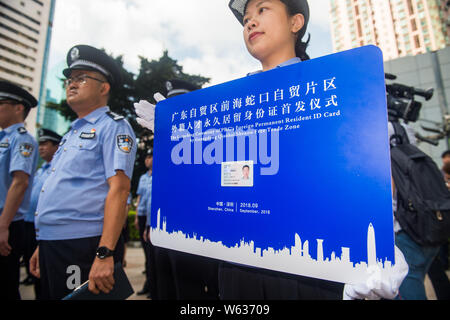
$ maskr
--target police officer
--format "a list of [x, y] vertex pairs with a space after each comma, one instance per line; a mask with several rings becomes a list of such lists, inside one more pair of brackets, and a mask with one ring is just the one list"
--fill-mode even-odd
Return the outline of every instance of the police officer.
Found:
[[38, 199], [44, 182], [50, 173], [50, 163], [59, 146], [62, 137], [54, 131], [43, 128], [38, 131], [39, 156], [45, 161], [36, 172], [34, 176], [29, 209], [24, 217], [25, 225], [25, 245], [23, 258], [28, 275], [26, 279], [22, 281], [22, 284], [28, 285], [34, 283], [36, 299], [39, 299], [40, 287], [38, 279], [32, 276], [29, 270], [29, 261], [37, 246], [36, 236], [35, 231], [34, 220]]
[[136, 151], [135, 135], [130, 125], [123, 117], [111, 112], [107, 104], [110, 92], [120, 86], [120, 69], [114, 60], [102, 51], [86, 45], [77, 45], [68, 52], [67, 59], [68, 68], [64, 70], [67, 103], [78, 116], [62, 139], [51, 166], [51, 173], [42, 187], [35, 218], [38, 246], [30, 262], [30, 268], [33, 274], [41, 278], [42, 293], [43, 299], [61, 299], [69, 293], [79, 284], [89, 279], [89, 290], [97, 294], [101, 291], [108, 294], [114, 286], [114, 261], [119, 262], [123, 254], [115, 250], [125, 219], [124, 214], [129, 191]]
[[28, 211], [33, 177], [37, 164], [37, 143], [24, 127], [24, 122], [31, 108], [36, 107], [37, 101], [33, 96], [23, 89], [9, 82], [0, 81], [0, 127], [4, 130], [0, 131], [0, 299], [20, 299], [19, 287], [20, 267], [19, 260], [23, 252], [24, 222], [24, 214]]

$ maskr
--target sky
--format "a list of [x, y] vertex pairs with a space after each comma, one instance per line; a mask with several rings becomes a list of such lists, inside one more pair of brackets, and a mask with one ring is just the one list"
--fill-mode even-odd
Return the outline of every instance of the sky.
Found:
[[[249, 72], [260, 69], [260, 64], [246, 50], [242, 35], [242, 27], [228, 8], [228, 0], [56, 0], [56, 4], [50, 51], [49, 64], [50, 69], [65, 60], [68, 49], [77, 44], [86, 44], [105, 49], [109, 54], [123, 55], [126, 69], [134, 73], [139, 71], [139, 55], [150, 59], [159, 59], [164, 50], [168, 50], [170, 56], [178, 61], [185, 73], [201, 75], [212, 78], [208, 85], [214, 85], [245, 76]], [[310, 47], [307, 52], [313, 58], [333, 53], [332, 48], [329, 23], [329, 0], [310, 0], [311, 16], [308, 31], [311, 35]]]

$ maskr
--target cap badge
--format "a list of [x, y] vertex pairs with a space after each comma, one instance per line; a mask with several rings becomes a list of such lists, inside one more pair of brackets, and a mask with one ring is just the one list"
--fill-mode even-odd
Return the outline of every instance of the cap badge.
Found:
[[70, 58], [71, 56], [72, 61], [78, 60], [80, 56], [79, 53], [79, 49], [75, 47], [75, 48], [72, 49], [70, 53]]

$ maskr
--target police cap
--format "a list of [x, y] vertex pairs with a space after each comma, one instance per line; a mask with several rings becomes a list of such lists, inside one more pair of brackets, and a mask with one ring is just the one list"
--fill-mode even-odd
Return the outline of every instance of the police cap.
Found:
[[32, 108], [36, 107], [38, 103], [36, 99], [27, 91], [20, 87], [10, 82], [6, 81], [0, 80], [0, 100], [11, 100], [16, 101], [24, 105], [25, 108]]
[[112, 87], [118, 87], [122, 81], [120, 69], [116, 61], [103, 51], [88, 45], [76, 45], [70, 49], [67, 55], [67, 62], [68, 68], [64, 69], [63, 73], [66, 78], [70, 77], [72, 70], [85, 70], [98, 72], [105, 76]]
[[168, 98], [171, 97], [181, 94], [186, 93], [200, 89], [200, 87], [193, 84], [189, 82], [182, 80], [174, 79], [166, 82], [167, 96]]
[[[305, 24], [299, 32], [299, 39], [301, 39], [304, 35], [306, 33], [307, 25], [309, 21], [310, 12], [309, 7], [307, 0], [280, 0], [287, 6], [292, 9], [293, 12], [303, 14], [305, 20]], [[229, 7], [240, 23], [244, 26], [243, 20], [245, 12], [247, 5], [250, 0], [229, 0]]]
[[52, 141], [59, 144], [62, 139], [62, 137], [55, 132], [51, 130], [43, 128], [42, 128], [40, 129], [39, 129], [38, 133], [39, 139], [38, 137], [38, 142]]

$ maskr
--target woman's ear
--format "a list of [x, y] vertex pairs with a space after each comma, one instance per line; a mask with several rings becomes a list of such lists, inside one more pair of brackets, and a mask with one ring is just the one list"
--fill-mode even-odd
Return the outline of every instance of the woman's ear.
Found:
[[305, 23], [305, 19], [303, 15], [304, 14], [298, 13], [291, 17], [292, 24], [291, 29], [292, 32], [296, 34], [302, 29]]

